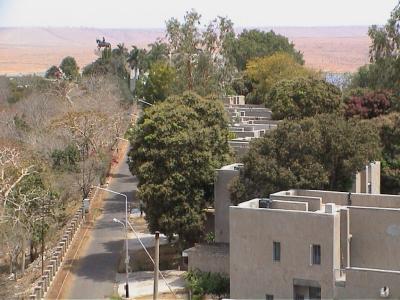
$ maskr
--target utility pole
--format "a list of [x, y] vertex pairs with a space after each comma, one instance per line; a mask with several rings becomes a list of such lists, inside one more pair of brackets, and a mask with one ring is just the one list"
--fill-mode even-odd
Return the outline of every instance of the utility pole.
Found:
[[153, 300], [157, 300], [158, 296], [158, 282], [159, 276], [158, 278], [159, 268], [159, 234], [160, 234], [157, 230], [155, 233], [155, 255], [154, 274], [154, 285], [153, 296]]
[[126, 203], [126, 214], [125, 233], [125, 246], [126, 252], [125, 259], [126, 277], [126, 283], [125, 288], [126, 294], [126, 298], [129, 298], [129, 261], [128, 242], [128, 232], [127, 225], [128, 227], [127, 220], [127, 200]]

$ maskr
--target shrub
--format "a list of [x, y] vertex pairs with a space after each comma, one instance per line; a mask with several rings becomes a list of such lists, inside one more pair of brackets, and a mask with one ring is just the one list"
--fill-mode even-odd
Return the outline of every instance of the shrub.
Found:
[[14, 116], [14, 122], [16, 129], [22, 131], [27, 132], [31, 129], [29, 125], [28, 124], [25, 119], [25, 115], [23, 113], [21, 117], [17, 115]]
[[200, 298], [205, 295], [209, 294], [214, 295], [219, 297], [223, 296], [225, 297], [229, 296], [230, 283], [228, 278], [223, 275], [219, 273], [203, 272], [199, 270], [190, 270], [186, 275], [187, 286], [192, 292], [195, 298]]
[[10, 80], [9, 83], [9, 92], [8, 96], [7, 101], [11, 104], [15, 103], [19, 101], [23, 98], [29, 95], [32, 91], [32, 89], [30, 85], [25, 84], [21, 83], [16, 80]]
[[64, 171], [76, 171], [77, 169], [77, 163], [79, 162], [80, 156], [79, 151], [76, 146], [70, 145], [68, 145], [64, 150], [60, 150], [58, 149], [53, 151], [51, 155], [51, 157], [53, 161], [53, 168], [56, 169]]
[[67, 79], [68, 78], [70, 80], [76, 80], [79, 76], [79, 68], [75, 59], [75, 58], [68, 56], [63, 59], [60, 65], [61, 70], [63, 71]]

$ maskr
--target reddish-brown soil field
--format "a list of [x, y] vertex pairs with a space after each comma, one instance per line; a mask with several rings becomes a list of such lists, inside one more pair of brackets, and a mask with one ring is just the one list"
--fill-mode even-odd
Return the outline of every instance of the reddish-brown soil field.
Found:
[[[43, 73], [52, 65], [58, 65], [62, 58], [69, 55], [75, 57], [80, 66], [84, 66], [96, 59], [96, 46], [95, 39], [104, 37], [115, 46], [119, 43], [124, 43], [129, 47], [134, 44], [143, 47], [152, 42], [158, 37], [162, 38], [164, 34], [163, 30], [109, 29], [63, 28], [0, 28], [0, 74]], [[286, 35], [295, 43], [297, 49], [303, 52], [307, 66], [324, 71], [337, 72], [353, 72], [368, 62], [368, 50], [370, 41], [366, 33], [367, 27], [337, 27], [331, 28], [314, 27], [310, 28], [273, 28], [276, 32]]]

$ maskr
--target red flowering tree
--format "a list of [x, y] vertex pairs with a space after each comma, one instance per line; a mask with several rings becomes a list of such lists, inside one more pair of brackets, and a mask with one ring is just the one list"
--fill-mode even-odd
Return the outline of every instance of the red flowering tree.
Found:
[[346, 105], [345, 114], [348, 118], [357, 116], [364, 119], [368, 119], [376, 117], [380, 115], [388, 113], [391, 105], [390, 99], [391, 95], [389, 91], [361, 91], [359, 90], [352, 93], [346, 100]]

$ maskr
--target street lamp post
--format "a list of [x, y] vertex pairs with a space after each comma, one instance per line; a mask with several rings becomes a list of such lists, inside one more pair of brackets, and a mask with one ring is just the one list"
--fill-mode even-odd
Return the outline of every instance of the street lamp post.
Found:
[[126, 252], [125, 258], [126, 278], [126, 283], [125, 288], [126, 294], [126, 298], [129, 298], [129, 262], [128, 241], [128, 226], [127, 228], [128, 220], [128, 199], [126, 195], [126, 194], [121, 193], [108, 189], [96, 186], [95, 187], [95, 188], [109, 192], [115, 194], [120, 195], [125, 197], [125, 224], [117, 219], [115, 217], [112, 221], [117, 222], [123, 225], [125, 229], [125, 244]]

